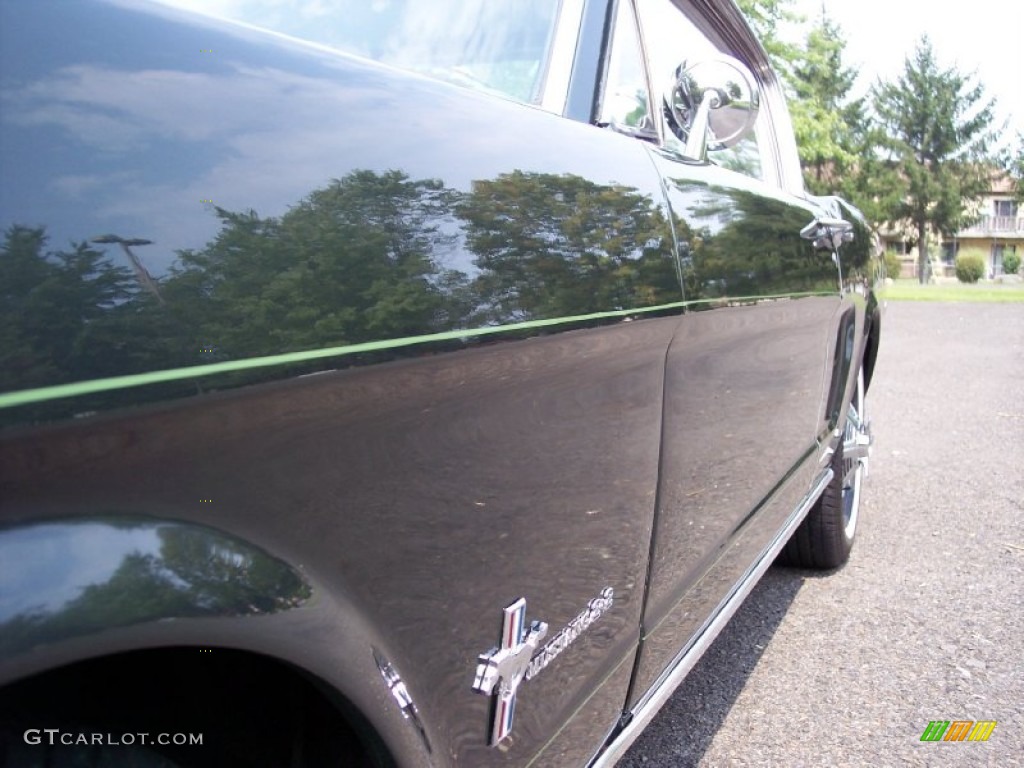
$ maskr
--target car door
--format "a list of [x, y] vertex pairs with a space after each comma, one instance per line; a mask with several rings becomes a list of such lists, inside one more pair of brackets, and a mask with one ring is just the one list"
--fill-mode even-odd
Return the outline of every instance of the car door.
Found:
[[[721, 18], [735, 29], [740, 17], [704, 4], [675, 3], [670, 0], [640, 0], [624, 4], [636, 9], [647, 59], [650, 90], [637, 78], [611, 76], [602, 123], [645, 139], [663, 181], [682, 265], [687, 309], [667, 356], [661, 470], [639, 660], [626, 708], [636, 708], [690, 647], [808, 491], [823, 454], [826, 372], [833, 353], [839, 300], [839, 272], [831, 250], [818, 250], [800, 231], [823, 215], [817, 207], [785, 189], [784, 141], [784, 108], [756, 48], [745, 49]], [[666, 115], [665, 104], [680, 69], [724, 55], [738, 56], [758, 77], [762, 104], [752, 135], [735, 146], [700, 158], [689, 157]]]

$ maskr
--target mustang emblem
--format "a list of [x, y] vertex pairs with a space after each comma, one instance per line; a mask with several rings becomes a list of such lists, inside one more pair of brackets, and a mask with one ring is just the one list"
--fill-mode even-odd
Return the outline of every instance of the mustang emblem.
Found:
[[526, 679], [531, 680], [594, 623], [604, 615], [613, 605], [614, 594], [612, 587], [605, 587], [598, 597], [591, 600], [587, 607], [552, 638], [531, 661], [526, 672]]
[[613, 606], [613, 589], [606, 586], [596, 598], [534, 656], [547, 633], [548, 624], [534, 620], [526, 630], [525, 623], [525, 598], [521, 598], [504, 609], [501, 645], [479, 656], [472, 690], [485, 695], [493, 695], [496, 689], [498, 694], [494, 706], [490, 744], [495, 746], [511, 732], [517, 688], [522, 681], [532, 679]]
[[548, 624], [538, 621], [532, 622], [528, 630], [525, 629], [525, 598], [521, 598], [504, 609], [501, 645], [479, 656], [473, 690], [491, 696], [497, 687], [498, 695], [495, 702], [490, 745], [495, 745], [505, 738], [511, 730], [514, 715], [516, 690], [524, 678], [532, 656], [547, 632]]

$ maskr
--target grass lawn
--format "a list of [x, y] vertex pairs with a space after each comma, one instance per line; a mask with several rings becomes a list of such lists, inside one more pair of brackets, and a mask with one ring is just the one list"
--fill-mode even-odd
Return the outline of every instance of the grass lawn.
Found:
[[891, 285], [884, 287], [880, 294], [889, 300], [898, 301], [979, 302], [1009, 303], [1014, 302], [1024, 303], [1024, 282], [1006, 283], [998, 283], [991, 281], [980, 281], [975, 284], [966, 284], [955, 282], [920, 285], [916, 279], [898, 279]]

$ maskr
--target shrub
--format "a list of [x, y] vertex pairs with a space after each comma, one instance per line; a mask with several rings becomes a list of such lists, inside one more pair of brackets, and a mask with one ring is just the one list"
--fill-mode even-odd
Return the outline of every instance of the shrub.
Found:
[[975, 283], [985, 275], [985, 260], [980, 252], [963, 250], [957, 258], [955, 267], [956, 275], [959, 281], [965, 283]]
[[1021, 256], [1014, 252], [1004, 252], [1003, 259], [1003, 269], [1006, 274], [1017, 274], [1019, 268], [1021, 263]]
[[902, 261], [899, 255], [895, 253], [887, 251], [884, 255], [884, 258], [887, 277], [895, 279], [901, 276]]

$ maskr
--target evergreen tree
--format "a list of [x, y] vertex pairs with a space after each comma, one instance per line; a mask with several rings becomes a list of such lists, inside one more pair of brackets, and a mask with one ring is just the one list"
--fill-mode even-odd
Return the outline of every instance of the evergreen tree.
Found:
[[792, 90], [790, 109], [806, 185], [813, 194], [840, 194], [856, 198], [856, 185], [850, 176], [855, 173], [864, 137], [865, 119], [863, 99], [851, 100], [849, 95], [857, 76], [855, 69], [845, 66], [842, 60], [845, 44], [840, 27], [824, 14], [819, 23], [809, 31], [805, 45], [793, 63], [789, 79]]
[[750, 26], [768, 54], [773, 67], [785, 81], [789, 77], [793, 63], [800, 57], [799, 47], [779, 37], [779, 28], [783, 23], [803, 21], [803, 17], [791, 9], [793, 0], [737, 0], [737, 4]]
[[871, 177], [882, 201], [880, 218], [893, 222], [908, 220], [916, 231], [919, 253], [919, 278], [924, 283], [928, 278], [927, 234], [932, 230], [949, 236], [970, 220], [969, 207], [989, 188], [992, 166], [989, 147], [993, 137], [993, 100], [985, 97], [983, 86], [954, 68], [943, 69], [937, 61], [929, 39], [923, 36], [912, 56], [906, 59], [903, 74], [894, 82], [879, 82], [873, 89], [873, 104], [877, 122], [872, 141], [879, 150], [873, 166], [881, 171]]
[[787, 97], [806, 187], [812, 194], [839, 194], [859, 203], [862, 191], [857, 177], [861, 167], [859, 160], [864, 151], [867, 122], [863, 99], [851, 99], [850, 94], [857, 76], [856, 70], [843, 64], [845, 44], [840, 27], [825, 15], [810, 29], [803, 45], [795, 45], [779, 37], [781, 28], [786, 23], [803, 22], [804, 18], [791, 9], [792, 0], [739, 0], [739, 6], [767, 51], [773, 67], [780, 75]]

